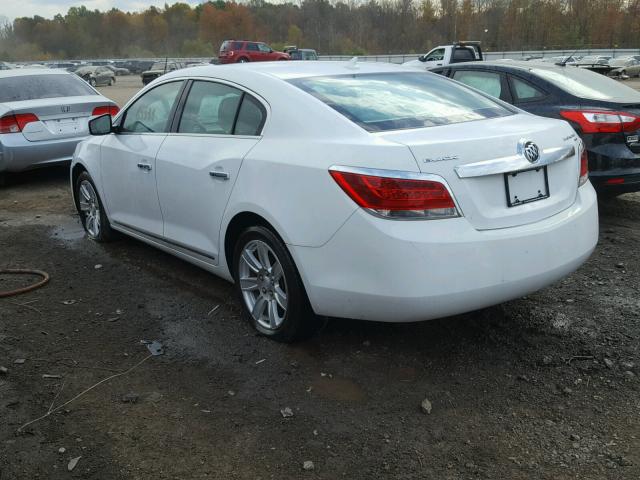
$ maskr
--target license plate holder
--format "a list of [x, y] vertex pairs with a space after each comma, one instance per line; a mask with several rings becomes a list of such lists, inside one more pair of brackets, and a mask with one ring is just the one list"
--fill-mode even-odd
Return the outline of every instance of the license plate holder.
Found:
[[508, 207], [514, 207], [541, 200], [550, 197], [547, 167], [543, 166], [522, 171], [505, 173], [504, 178], [506, 194], [506, 198]]

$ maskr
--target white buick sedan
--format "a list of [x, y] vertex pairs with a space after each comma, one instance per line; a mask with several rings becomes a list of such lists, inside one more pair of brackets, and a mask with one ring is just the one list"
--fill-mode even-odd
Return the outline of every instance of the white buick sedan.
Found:
[[513, 299], [551, 284], [579, 267], [593, 251], [598, 235], [596, 196], [588, 179], [587, 164], [582, 143], [567, 122], [533, 116], [441, 76], [384, 63], [325, 62], [276, 62], [254, 64], [198, 67], [166, 74], [138, 93], [116, 117], [95, 117], [90, 124], [93, 137], [77, 146], [71, 177], [76, 205], [89, 238], [106, 242], [119, 231], [162, 249], [234, 282], [247, 318], [260, 333], [288, 342], [310, 333], [319, 315], [393, 322], [425, 320], [469, 311]]

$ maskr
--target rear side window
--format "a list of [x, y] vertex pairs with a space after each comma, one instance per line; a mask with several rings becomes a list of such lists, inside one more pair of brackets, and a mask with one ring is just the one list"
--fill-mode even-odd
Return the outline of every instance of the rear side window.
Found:
[[482, 95], [437, 75], [412, 72], [358, 74], [292, 79], [290, 83], [300, 88], [323, 102], [369, 132], [419, 128], [451, 124], [510, 115], [513, 111]]
[[96, 95], [98, 94], [76, 75], [44, 74], [40, 75], [30, 75], [0, 78], [0, 103], [48, 98], [55, 98], [75, 96]]
[[179, 133], [211, 134], [218, 134], [227, 135], [232, 134], [234, 123], [243, 92], [227, 85], [212, 82], [196, 81], [191, 88], [183, 111], [178, 130]]
[[245, 93], [238, 115], [234, 133], [238, 135], [258, 136], [260, 133], [266, 117], [264, 107], [256, 99]]
[[247, 43], [246, 46], [246, 50], [253, 51], [259, 51], [258, 45], [254, 43]]
[[464, 61], [470, 61], [475, 60], [475, 54], [471, 49], [467, 48], [456, 48], [453, 53], [453, 62], [459, 61], [457, 62]]
[[516, 100], [521, 101], [534, 101], [545, 97], [545, 93], [540, 90], [532, 85], [530, 83], [512, 76], [510, 78], [513, 89], [513, 93]]
[[458, 81], [475, 88], [496, 98], [500, 98], [502, 94], [502, 88], [501, 77], [499, 73], [478, 71], [460, 70], [454, 72], [453, 78]]

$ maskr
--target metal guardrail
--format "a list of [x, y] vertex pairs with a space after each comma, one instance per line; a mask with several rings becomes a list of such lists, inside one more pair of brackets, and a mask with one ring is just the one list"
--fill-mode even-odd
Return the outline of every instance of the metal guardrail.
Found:
[[[632, 55], [640, 55], [640, 49], [597, 49], [573, 50], [546, 50], [524, 51], [483, 52], [484, 60], [511, 59], [521, 59], [526, 56], [549, 57], [573, 55], [579, 55], [583, 56], [592, 55], [603, 55], [615, 57], [622, 57]], [[363, 61], [384, 62], [400, 64], [410, 60], [415, 60], [422, 54], [414, 53], [412, 54], [365, 55], [357, 55], [358, 59]], [[318, 59], [326, 61], [347, 61], [353, 58], [355, 55], [320, 55]]]
[[[640, 55], [640, 48], [636, 49], [594, 49], [574, 50], [570, 49], [546, 50], [533, 50], [488, 52], [483, 50], [483, 55], [486, 60], [506, 59], [521, 59], [526, 56], [549, 57], [572, 55], [579, 55], [583, 56], [592, 55], [605, 55], [615, 57], [620, 57], [632, 55]], [[356, 56], [362, 61], [383, 62], [400, 64], [410, 60], [416, 59], [427, 51], [421, 53], [390, 54], [372, 55], [320, 55], [318, 59], [326, 61], [347, 61]], [[212, 57], [192, 57], [188, 58], [168, 57], [151, 57], [149, 58], [135, 58], [121, 59], [111, 58], [107, 61], [127, 61], [138, 60], [164, 62], [165, 60], [169, 61], [188, 62], [200, 62], [209, 63]], [[69, 62], [64, 60], [55, 60], [57, 61], [38, 62], [34, 61], [26, 62], [17, 62], [26, 64], [41, 63], [48, 63]], [[106, 61], [107, 59], [84, 59], [83, 62]]]

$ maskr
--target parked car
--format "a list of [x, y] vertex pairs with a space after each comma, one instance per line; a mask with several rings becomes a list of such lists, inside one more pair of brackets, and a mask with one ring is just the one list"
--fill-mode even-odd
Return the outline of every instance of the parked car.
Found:
[[290, 60], [290, 56], [286, 53], [273, 50], [270, 46], [262, 42], [258, 42], [239, 40], [226, 40], [221, 45], [218, 58], [220, 64], [268, 61]]
[[640, 77], [640, 61], [639, 61], [632, 57], [626, 57], [620, 58], [613, 59], [609, 61], [609, 66], [613, 68], [609, 73], [610, 76], [614, 76], [619, 77], [623, 76], [634, 77]]
[[115, 84], [116, 81], [114, 72], [105, 66], [83, 66], [76, 69], [74, 73], [80, 77], [92, 86], [102, 86], [107, 85], [111, 86]]
[[279, 341], [291, 341], [311, 331], [317, 315], [396, 322], [436, 318], [477, 309], [522, 296], [554, 282], [576, 269], [592, 253], [598, 238], [597, 199], [589, 180], [582, 143], [567, 122], [533, 116], [463, 85], [419, 70], [386, 63], [320, 62], [270, 63], [200, 67], [169, 73], [137, 94], [112, 122], [108, 115], [91, 120], [92, 138], [77, 148], [72, 169], [72, 189], [80, 217], [90, 239], [106, 242], [117, 230], [149, 243], [233, 281], [246, 317], [259, 332]]
[[103, 96], [76, 76], [60, 69], [50, 70], [33, 70], [25, 68], [4, 71], [0, 72], [0, 177], [7, 172], [16, 172], [32, 168], [70, 161], [77, 143], [88, 135], [88, 120], [92, 115], [115, 114], [118, 110], [116, 104]]
[[289, 47], [285, 47], [284, 52], [288, 54], [291, 60], [298, 60], [313, 61], [318, 60], [318, 55], [315, 49], [310, 49], [298, 48], [294, 46]]
[[113, 71], [116, 76], [130, 75], [131, 72], [126, 68], [118, 67], [112, 64], [109, 64], [104, 66], [112, 71]]
[[169, 72], [177, 70], [184, 68], [184, 64], [180, 62], [172, 61], [163, 61], [159, 62], [155, 62], [148, 71], [144, 71], [141, 75], [143, 85], [146, 85], [154, 80], [159, 77]]
[[11, 68], [12, 67], [8, 64], [4, 62], [0, 62], [0, 70], [10, 70]]
[[548, 63], [564, 64], [569, 65], [573, 65], [577, 64], [578, 60], [576, 57], [570, 55], [568, 56], [562, 56], [546, 57], [542, 59], [543, 62]]
[[544, 63], [490, 61], [451, 66], [433, 71], [443, 74], [516, 106], [535, 115], [568, 120], [585, 144], [588, 152], [591, 181], [599, 192], [606, 194], [616, 194], [640, 190], [640, 92], [607, 77], [590, 71], [573, 67], [563, 67]]
[[441, 66], [458, 63], [483, 60], [483, 53], [479, 42], [456, 42], [451, 45], [439, 46], [433, 49], [426, 54], [421, 56], [416, 60], [406, 61], [403, 65], [409, 67], [413, 67], [422, 68], [427, 70]]
[[115, 65], [120, 68], [125, 68], [129, 70], [133, 74], [140, 74], [145, 71], [149, 70], [154, 65], [155, 61], [145, 60], [127, 60], [129, 61], [117, 62], [116, 61]]

